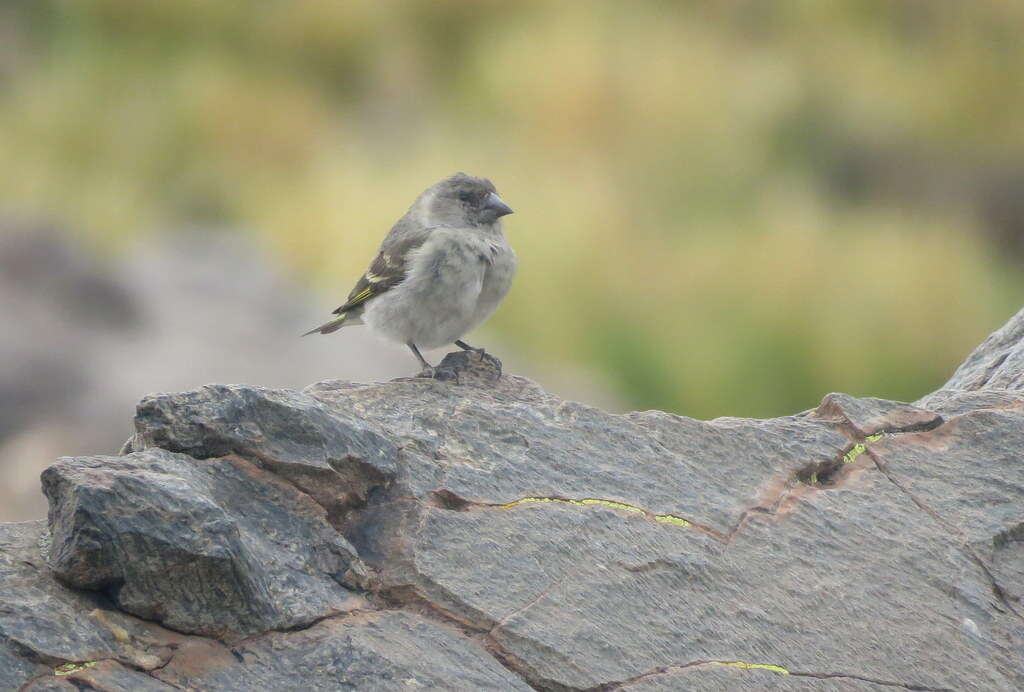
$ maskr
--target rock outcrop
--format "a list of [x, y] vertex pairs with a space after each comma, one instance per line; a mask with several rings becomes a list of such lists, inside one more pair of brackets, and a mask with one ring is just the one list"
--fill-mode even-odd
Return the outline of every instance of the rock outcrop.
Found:
[[134, 434], [120, 456], [62, 458], [42, 475], [50, 510], [48, 522], [0, 524], [0, 689], [45, 690], [394, 690], [398, 689], [519, 690], [1020, 690], [1024, 684], [1024, 310], [976, 350], [943, 388], [913, 404], [829, 394], [815, 411], [771, 420], [725, 419], [701, 421], [655, 411], [615, 415], [548, 395], [530, 380], [499, 374], [473, 353], [450, 354], [445, 363], [459, 382], [407, 379], [378, 384], [323, 381], [300, 392], [235, 385], [147, 397], [138, 405]]

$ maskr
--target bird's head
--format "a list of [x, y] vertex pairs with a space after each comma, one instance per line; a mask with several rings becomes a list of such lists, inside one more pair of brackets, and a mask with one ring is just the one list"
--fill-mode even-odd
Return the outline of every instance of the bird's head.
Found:
[[489, 180], [468, 175], [460, 172], [446, 178], [425, 191], [418, 201], [418, 206], [423, 216], [423, 220], [429, 225], [444, 225], [477, 227], [493, 225], [499, 218], [514, 212], [501, 199], [497, 194], [494, 186]]

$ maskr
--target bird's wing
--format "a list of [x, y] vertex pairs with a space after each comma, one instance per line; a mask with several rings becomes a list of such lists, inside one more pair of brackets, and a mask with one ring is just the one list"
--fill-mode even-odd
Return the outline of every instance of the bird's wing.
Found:
[[431, 229], [427, 228], [411, 233], [405, 233], [399, 238], [386, 240], [377, 256], [349, 294], [347, 301], [335, 310], [333, 314], [343, 314], [363, 305], [366, 301], [387, 291], [401, 283], [406, 278], [410, 254], [425, 242]]

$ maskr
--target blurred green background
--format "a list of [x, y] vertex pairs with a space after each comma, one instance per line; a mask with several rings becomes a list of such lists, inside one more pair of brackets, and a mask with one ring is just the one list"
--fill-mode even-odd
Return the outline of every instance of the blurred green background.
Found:
[[660, 408], [697, 417], [780, 415], [812, 407], [828, 390], [911, 400], [940, 385], [968, 352], [1022, 304], [1024, 241], [1024, 3], [1001, 0], [807, 0], [722, 2], [273, 0], [7, 0], [0, 7], [0, 207], [63, 220], [97, 252], [113, 257], [140, 239], [185, 227], [246, 229], [319, 293], [342, 297], [370, 260], [384, 232], [423, 188], [457, 169], [490, 177], [516, 212], [505, 227], [521, 257], [521, 271], [510, 297], [477, 340], [499, 342], [526, 361], [588, 369], [628, 408]]

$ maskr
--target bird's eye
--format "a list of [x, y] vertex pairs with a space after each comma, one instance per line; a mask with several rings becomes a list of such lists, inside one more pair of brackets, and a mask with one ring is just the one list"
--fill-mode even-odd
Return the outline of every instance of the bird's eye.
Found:
[[468, 191], [462, 191], [458, 193], [458, 199], [464, 202], [468, 202], [472, 201], [473, 197], [472, 193]]

